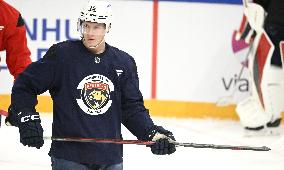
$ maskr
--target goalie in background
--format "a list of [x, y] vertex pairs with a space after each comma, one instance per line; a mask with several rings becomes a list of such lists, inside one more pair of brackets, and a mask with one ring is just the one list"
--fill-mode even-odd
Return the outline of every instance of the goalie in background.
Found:
[[251, 49], [248, 56], [250, 75], [251, 93], [250, 97], [238, 103], [236, 110], [242, 124], [245, 127], [247, 136], [262, 135], [273, 135], [277, 134], [275, 128], [279, 127], [282, 118], [281, 114], [284, 110], [284, 73], [282, 67], [282, 61], [281, 52], [283, 55], [283, 51], [281, 43], [284, 39], [284, 1], [280, 0], [253, 0], [253, 2], [249, 2], [246, 0], [244, 2], [244, 15], [241, 26], [235, 39], [244, 39], [246, 42], [251, 44]]
[[[31, 55], [30, 51], [27, 46], [26, 29], [23, 18], [22, 18], [20, 13], [13, 7], [7, 3], [2, 0], [0, 0], [0, 51], [6, 51], [6, 63], [8, 68], [11, 75], [16, 79], [19, 74], [31, 63], [30, 55]], [[6, 112], [0, 110], [1, 113], [6, 114]], [[0, 116], [0, 126], [1, 124], [1, 114]], [[0, 60], [1, 62], [1, 55]]]
[[[105, 42], [105, 35], [110, 31], [112, 19], [112, 15], [111, 4], [105, 1], [90, 0], [83, 9], [78, 20], [78, 30], [82, 39], [78, 40], [61, 42], [52, 46], [47, 52], [42, 59], [29, 65], [27, 69], [17, 78], [12, 90], [12, 102], [6, 122], [19, 128], [20, 134], [20, 140], [23, 145], [39, 148], [43, 145], [43, 130], [39, 113], [36, 112], [35, 107], [37, 103], [37, 95], [43, 93], [48, 90], [53, 100], [53, 113], [52, 136], [62, 138], [68, 137], [89, 138], [118, 139], [122, 139], [121, 130], [121, 123], [133, 134], [140, 140], [151, 141], [155, 141], [155, 143], [149, 147], [153, 154], [162, 155], [171, 154], [175, 152], [175, 145], [171, 141], [175, 140], [173, 134], [169, 131], [160, 126], [156, 126], [153, 122], [147, 110], [144, 105], [143, 97], [139, 89], [139, 82], [136, 65], [133, 57], [126, 53], [110, 45]], [[53, 170], [73, 169], [80, 170], [92, 169], [111, 170], [123, 170], [123, 146], [104, 143], [95, 143], [52, 141], [51, 148], [49, 154], [51, 158]]]

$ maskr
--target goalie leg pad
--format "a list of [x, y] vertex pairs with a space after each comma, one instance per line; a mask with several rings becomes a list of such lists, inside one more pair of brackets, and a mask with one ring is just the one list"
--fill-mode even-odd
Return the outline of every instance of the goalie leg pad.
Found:
[[255, 128], [266, 125], [271, 119], [271, 114], [265, 113], [259, 101], [254, 98], [251, 96], [247, 98], [239, 103], [238, 104], [236, 108], [236, 111], [240, 119], [241, 124], [245, 127]]
[[244, 10], [244, 14], [247, 18], [248, 22], [249, 22], [251, 27], [257, 32], [261, 31], [263, 28], [263, 26], [265, 18], [265, 11], [262, 6], [258, 5], [260, 4], [252, 3], [248, 3], [246, 8]]
[[265, 112], [265, 106], [262, 92], [263, 92], [262, 87], [265, 75], [268, 69], [270, 65], [270, 60], [274, 49], [273, 45], [263, 30], [262, 32], [257, 35], [252, 45], [252, 50], [251, 50], [248, 58], [249, 60], [249, 65], [250, 75], [249, 80], [251, 84], [251, 96], [248, 98], [240, 102], [237, 106], [236, 111], [238, 115], [243, 126], [251, 128], [256, 128], [261, 126], [265, 126], [271, 120], [272, 114], [271, 112]]
[[262, 88], [263, 99], [266, 113], [270, 113], [272, 115], [271, 122], [273, 122], [278, 119], [281, 118], [281, 114], [284, 109], [284, 82], [284, 74], [282, 70], [282, 68], [271, 65], [266, 71], [266, 74], [264, 74]]

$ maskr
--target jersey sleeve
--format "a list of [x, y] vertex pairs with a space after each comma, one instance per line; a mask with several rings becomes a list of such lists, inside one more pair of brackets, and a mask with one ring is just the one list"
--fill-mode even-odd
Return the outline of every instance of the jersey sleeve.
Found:
[[143, 97], [139, 89], [139, 81], [137, 72], [137, 68], [135, 62], [133, 58], [132, 57], [129, 63], [128, 67], [128, 71], [126, 80], [122, 89], [122, 99], [123, 119], [123, 123], [126, 128], [134, 135], [140, 140], [147, 140], [147, 136], [150, 131], [154, 126], [154, 124], [149, 114], [148, 109], [145, 108], [144, 104]]
[[41, 94], [50, 89], [56, 88], [56, 82], [58, 73], [57, 69], [59, 68], [58, 60], [56, 59], [55, 48], [53, 45], [47, 52], [43, 58], [31, 64], [20, 74], [16, 80], [12, 89], [12, 103], [13, 107], [17, 110], [28, 109], [34, 109], [37, 104], [37, 95]]
[[19, 74], [31, 63], [31, 61], [30, 57], [31, 53], [27, 45], [26, 30], [24, 22], [20, 14], [18, 12], [17, 17], [17, 22], [13, 22], [9, 24], [7, 29], [7, 33], [5, 36], [6, 41], [5, 45], [6, 51], [6, 60], [7, 66], [10, 72], [14, 77], [16, 79]]

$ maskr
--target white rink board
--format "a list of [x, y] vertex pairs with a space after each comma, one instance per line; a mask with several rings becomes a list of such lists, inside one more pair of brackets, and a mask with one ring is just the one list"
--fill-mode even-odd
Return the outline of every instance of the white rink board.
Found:
[[[234, 29], [238, 28], [242, 14], [242, 6], [238, 5], [174, 2], [159, 2], [158, 53], [157, 78], [157, 99], [162, 100], [194, 101], [205, 102], [214, 102], [223, 97], [229, 95], [244, 82], [235, 81], [238, 73], [242, 67], [232, 50], [231, 44], [231, 40]], [[151, 1], [121, 1], [117, 0], [113, 1], [114, 18], [111, 31], [107, 38], [107, 42], [127, 52], [135, 58], [138, 68], [140, 80], [140, 87], [145, 99], [150, 99], [151, 95], [152, 32], [153, 12], [153, 5]], [[32, 58], [34, 62], [39, 55], [38, 50], [42, 49], [46, 49], [56, 42], [65, 40], [67, 37], [78, 38], [76, 27], [77, 18], [84, 1], [72, 0], [52, 0], [48, 1], [44, 0], [6, 0], [20, 10], [26, 22], [28, 27], [32, 33], [32, 37], [28, 36], [29, 46], [32, 52]], [[6, 69], [0, 72], [1, 82], [0, 94], [6, 94], [10, 93], [12, 82], [12, 78], [8, 73]], [[234, 95], [236, 102], [248, 94], [247, 90], [242, 92], [237, 89]], [[56, 41], [56, 33], [51, 31], [47, 32], [43, 31], [44, 27], [44, 22], [46, 22], [46, 27], [51, 29], [58, 28], [58, 38]], [[242, 77], [246, 80], [247, 74], [246, 68]], [[2, 60], [1, 64], [3, 67], [4, 63]]]

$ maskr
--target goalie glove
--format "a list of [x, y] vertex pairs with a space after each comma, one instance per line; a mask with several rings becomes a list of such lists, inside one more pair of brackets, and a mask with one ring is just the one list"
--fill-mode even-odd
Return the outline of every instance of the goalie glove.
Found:
[[150, 133], [149, 138], [150, 140], [155, 142], [152, 146], [151, 144], [151, 149], [152, 153], [158, 155], [162, 155], [171, 154], [175, 152], [176, 150], [175, 144], [171, 143], [171, 141], [175, 141], [175, 139], [172, 133], [172, 132], [169, 131], [164, 129], [162, 126], [154, 126], [153, 130]]
[[39, 113], [25, 109], [22, 110], [24, 111], [17, 112], [14, 108], [10, 106], [8, 110], [9, 115], [6, 117], [5, 122], [8, 126], [9, 125], [15, 126], [19, 128], [20, 137], [20, 141], [24, 146], [35, 147], [38, 149], [44, 144], [43, 135], [43, 129], [41, 125], [41, 121]]

